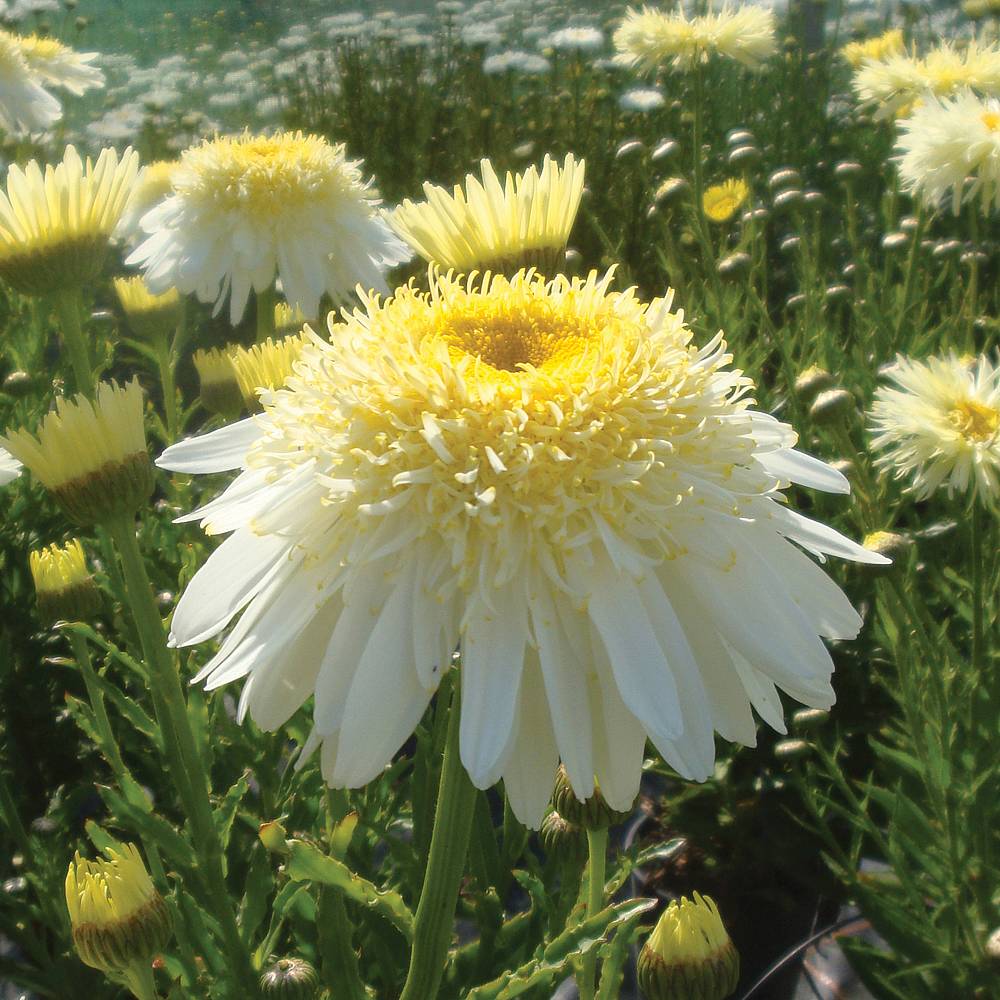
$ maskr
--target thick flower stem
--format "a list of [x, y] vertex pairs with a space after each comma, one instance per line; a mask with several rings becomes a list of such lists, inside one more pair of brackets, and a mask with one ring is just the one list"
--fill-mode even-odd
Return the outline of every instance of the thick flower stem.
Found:
[[272, 285], [265, 291], [256, 291], [256, 343], [262, 343], [270, 337], [274, 337], [275, 329], [275, 306], [277, 297], [274, 285]]
[[[608, 840], [608, 827], [603, 827], [595, 830], [588, 830], [587, 911], [587, 918], [595, 916], [604, 907], [604, 892], [606, 877], [606, 860]], [[595, 996], [595, 985], [597, 958], [596, 951], [590, 951], [582, 961], [578, 981], [579, 1000], [592, 1000]]]
[[55, 295], [55, 305], [61, 333], [69, 355], [74, 374], [77, 392], [83, 393], [89, 398], [93, 398], [95, 390], [92, 364], [81, 321], [82, 305], [82, 297], [80, 288], [63, 289]]
[[152, 968], [148, 966], [135, 966], [129, 969], [124, 975], [125, 982], [130, 992], [139, 1000], [157, 1000], [158, 994], [155, 988], [155, 983]]
[[469, 841], [475, 802], [475, 790], [462, 765], [459, 751], [460, 685], [455, 682], [451, 700], [448, 729], [427, 867], [416, 915], [414, 939], [407, 978], [400, 1000], [435, 1000], [444, 973], [447, 953], [452, 939], [454, 914]]
[[219, 924], [234, 984], [243, 990], [242, 996], [253, 997], [258, 995], [257, 983], [248, 954], [242, 942], [225, 881], [222, 850], [209, 796], [209, 781], [191, 726], [182, 687], [166, 643], [162, 624], [136, 538], [132, 519], [128, 517], [110, 522], [109, 529], [122, 562], [127, 594], [150, 675], [150, 687], [157, 719], [163, 733], [165, 750], [171, 775], [177, 783], [199, 853], [199, 864], [204, 880], [208, 906]]

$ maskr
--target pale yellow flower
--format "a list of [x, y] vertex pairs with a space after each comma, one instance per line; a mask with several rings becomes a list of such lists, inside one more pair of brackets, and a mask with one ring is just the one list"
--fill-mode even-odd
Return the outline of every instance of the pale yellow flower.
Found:
[[721, 223], [729, 221], [736, 213], [749, 196], [749, 187], [743, 179], [729, 179], [721, 184], [712, 186], [706, 189], [703, 194], [702, 205], [705, 215], [714, 222]]

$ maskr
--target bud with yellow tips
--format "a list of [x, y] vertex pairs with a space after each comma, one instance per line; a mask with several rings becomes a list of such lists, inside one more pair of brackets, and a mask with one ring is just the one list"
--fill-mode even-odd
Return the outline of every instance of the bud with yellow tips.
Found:
[[249, 348], [237, 347], [230, 351], [230, 355], [244, 401], [248, 409], [260, 411], [261, 407], [259, 396], [261, 390], [270, 391], [281, 388], [292, 373], [295, 362], [299, 359], [306, 342], [303, 336], [295, 335], [276, 340], [268, 337], [264, 342]]
[[639, 987], [646, 1000], [723, 1000], [735, 991], [739, 977], [739, 956], [725, 929], [717, 908], [712, 900], [695, 892], [693, 901], [685, 898], [670, 903], [642, 948], [637, 965]]
[[182, 300], [177, 290], [173, 288], [159, 295], [150, 292], [143, 277], [134, 276], [127, 278], [114, 278], [114, 288], [132, 333], [139, 339], [152, 342], [165, 340], [175, 331], [182, 317]]
[[205, 409], [226, 419], [232, 419], [242, 411], [243, 401], [236, 370], [229, 351], [216, 349], [202, 349], [194, 352], [192, 359], [199, 377], [200, 389], [200, 400]]
[[32, 551], [29, 556], [30, 569], [33, 578], [40, 617], [48, 624], [63, 620], [88, 621], [99, 611], [101, 604], [100, 593], [94, 580], [87, 568], [83, 549], [79, 540], [73, 539], [64, 546], [53, 544], [40, 550]]
[[168, 943], [172, 934], [171, 918], [165, 902], [152, 882], [135, 845], [124, 845], [121, 850], [108, 849], [107, 859], [87, 860], [77, 854], [69, 867], [65, 884], [66, 899], [75, 949], [84, 963], [126, 983], [139, 1000], [155, 997], [151, 967], [152, 960]]

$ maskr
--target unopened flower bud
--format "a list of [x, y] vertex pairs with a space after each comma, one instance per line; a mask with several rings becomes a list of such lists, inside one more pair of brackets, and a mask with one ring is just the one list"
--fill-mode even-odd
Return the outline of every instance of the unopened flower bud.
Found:
[[657, 205], [661, 205], [675, 201], [690, 190], [690, 185], [684, 178], [678, 177], [673, 177], [667, 179], [659, 185], [655, 193], [654, 200]]
[[540, 841], [549, 855], [569, 856], [582, 862], [587, 853], [587, 840], [583, 829], [569, 822], [556, 811], [551, 809], [543, 819], [540, 830]]
[[560, 764], [557, 773], [552, 799], [553, 808], [569, 823], [587, 830], [601, 829], [624, 821], [630, 814], [632, 804], [621, 803], [625, 808], [618, 810], [608, 804], [596, 782], [592, 795], [583, 802], [579, 799], [573, 789], [564, 766]]
[[4, 378], [3, 385], [3, 391], [16, 398], [21, 398], [29, 394], [34, 387], [34, 381], [28, 373], [22, 370], [16, 370], [11, 372]]
[[47, 624], [64, 620], [88, 622], [95, 616], [101, 607], [100, 592], [92, 576], [87, 569], [83, 548], [79, 540], [74, 539], [64, 546], [55, 544], [29, 554], [29, 564], [35, 587], [40, 618]]
[[638, 983], [645, 1000], [723, 1000], [735, 991], [739, 977], [739, 956], [726, 931], [714, 901], [695, 892], [693, 901], [684, 898], [670, 903], [642, 948], [637, 963]]
[[320, 993], [320, 979], [314, 967], [304, 960], [295, 958], [287, 958], [279, 960], [263, 973], [260, 980], [260, 989], [263, 996], [280, 1000], [314, 1000]]
[[812, 749], [811, 745], [805, 740], [799, 739], [786, 739], [776, 742], [773, 749], [775, 757], [782, 760], [796, 759], [807, 755]]
[[862, 544], [865, 549], [883, 556], [889, 559], [894, 563], [905, 557], [912, 544], [912, 540], [903, 534], [887, 531], [875, 531], [864, 537]]
[[651, 154], [651, 160], [655, 162], [666, 158], [672, 155], [680, 148], [680, 144], [674, 139], [665, 139], [658, 143]]
[[107, 859], [87, 860], [77, 854], [68, 869], [65, 889], [74, 945], [81, 960], [91, 967], [120, 976], [139, 970], [148, 970], [151, 961], [170, 941], [172, 930], [170, 914], [162, 897], [153, 885], [135, 845], [124, 845], [123, 850], [108, 849]]
[[0, 445], [21, 462], [39, 479], [73, 521], [85, 526], [105, 523], [117, 517], [133, 514], [149, 499], [155, 480], [145, 443], [142, 391], [137, 380], [123, 386], [113, 383], [101, 383], [93, 400], [79, 395], [70, 400], [58, 398], [55, 410], [43, 417], [35, 434], [24, 430], [12, 431], [0, 440]]
[[991, 933], [987, 939], [984, 950], [988, 960], [996, 966], [1000, 967], [1000, 927], [996, 927]]
[[824, 391], [819, 394], [811, 405], [809, 413], [813, 421], [820, 425], [829, 425], [847, 422], [856, 411], [856, 403], [851, 393], [844, 389], [837, 388]]
[[243, 398], [235, 366], [228, 352], [224, 350], [208, 349], [195, 351], [192, 358], [199, 377], [200, 389], [200, 400], [205, 409], [230, 420], [241, 412], [243, 404]]
[[808, 708], [803, 708], [794, 712], [792, 716], [792, 726], [797, 729], [809, 729], [824, 724], [830, 717], [830, 712], [824, 709]]
[[163, 341], [175, 331], [182, 316], [182, 301], [179, 293], [174, 287], [161, 294], [151, 294], [142, 276], [128, 278], [115, 278], [114, 283], [115, 291], [130, 328], [137, 338], [152, 342]]
[[799, 188], [801, 185], [801, 176], [797, 170], [790, 168], [783, 168], [772, 173], [768, 180], [768, 185], [771, 191], [774, 192], [790, 188]]
[[726, 278], [735, 278], [745, 273], [749, 270], [751, 263], [751, 259], [749, 255], [743, 252], [734, 252], [721, 260], [716, 267], [720, 276]]

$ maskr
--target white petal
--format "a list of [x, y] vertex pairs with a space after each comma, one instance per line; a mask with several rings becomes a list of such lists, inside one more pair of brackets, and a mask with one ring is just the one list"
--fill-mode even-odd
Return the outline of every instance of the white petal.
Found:
[[755, 456], [768, 472], [780, 479], [829, 493], [850, 494], [850, 484], [846, 477], [826, 463], [812, 456], [793, 449], [782, 449], [777, 451], [759, 454]]
[[256, 595], [291, 547], [288, 540], [274, 535], [257, 536], [245, 528], [234, 533], [215, 550], [197, 572], [185, 590], [175, 610], [171, 624], [170, 641], [173, 646], [186, 646], [201, 642], [219, 632], [240, 609]]
[[473, 783], [480, 788], [487, 788], [497, 781], [512, 737], [527, 635], [527, 610], [523, 588], [511, 584], [494, 592], [495, 611], [491, 611], [479, 602], [467, 622], [461, 643], [462, 697], [460, 745], [462, 761]]
[[171, 471], [194, 474], [228, 471], [243, 467], [247, 453], [252, 445], [265, 433], [253, 416], [200, 436], [183, 441], [167, 448], [156, 461], [157, 466]]
[[784, 535], [800, 544], [808, 550], [818, 555], [827, 554], [857, 562], [875, 565], [883, 565], [892, 564], [890, 559], [864, 548], [830, 527], [807, 518], [778, 504], [772, 504], [769, 513], [775, 527]]

